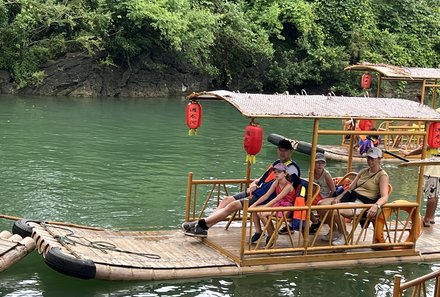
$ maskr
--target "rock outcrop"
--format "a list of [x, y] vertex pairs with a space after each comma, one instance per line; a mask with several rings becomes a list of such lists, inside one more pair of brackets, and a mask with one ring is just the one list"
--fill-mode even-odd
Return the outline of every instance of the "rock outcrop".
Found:
[[96, 55], [91, 57], [80, 53], [69, 53], [59, 59], [47, 62], [40, 68], [46, 74], [43, 83], [37, 87], [32, 86], [17, 90], [10, 77], [6, 71], [0, 71], [0, 93], [13, 93], [58, 96], [78, 96], [93, 97], [97, 96], [112, 97], [158, 97], [178, 95], [185, 95], [194, 90], [207, 90], [209, 83], [209, 79], [192, 71], [183, 65], [172, 63], [173, 59], [162, 55], [145, 54], [139, 57], [138, 61], [134, 61], [129, 65], [110, 65], [105, 63], [105, 54]]

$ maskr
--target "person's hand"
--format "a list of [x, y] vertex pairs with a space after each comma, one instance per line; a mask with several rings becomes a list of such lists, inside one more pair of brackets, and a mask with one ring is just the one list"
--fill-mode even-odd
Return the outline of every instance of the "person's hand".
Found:
[[252, 192], [256, 190], [257, 188], [257, 186], [255, 182], [252, 182], [249, 186], [248, 190], [250, 191], [248, 192]]
[[255, 185], [250, 185], [248, 189], [248, 192], [254, 192], [257, 188], [257, 186]]
[[405, 155], [405, 157], [409, 155], [409, 151], [401, 149], [399, 149], [399, 153], [401, 153], [404, 157]]
[[338, 197], [335, 197], [331, 203], [333, 206], [333, 204], [337, 204], [341, 202], [340, 201], [341, 197], [340, 196], [336, 196]]
[[367, 217], [370, 218], [374, 218], [378, 212], [379, 210], [379, 208], [377, 204], [374, 204], [367, 212]]

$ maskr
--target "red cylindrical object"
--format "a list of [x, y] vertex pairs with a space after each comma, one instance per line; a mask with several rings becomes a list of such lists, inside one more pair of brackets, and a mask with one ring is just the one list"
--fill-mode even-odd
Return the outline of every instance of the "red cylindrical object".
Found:
[[428, 144], [430, 148], [439, 148], [440, 146], [440, 122], [434, 122], [430, 124], [428, 132]]
[[361, 87], [362, 89], [366, 89], [370, 88], [371, 84], [372, 76], [367, 72], [366, 72], [362, 75], [361, 82]]
[[200, 127], [202, 122], [202, 106], [197, 102], [191, 102], [187, 105], [186, 112], [186, 123], [189, 128], [190, 129], [194, 129], [194, 130]]
[[258, 154], [262, 147], [263, 131], [261, 127], [257, 124], [253, 123], [245, 127], [244, 140], [243, 142], [244, 148], [248, 155], [254, 155]]

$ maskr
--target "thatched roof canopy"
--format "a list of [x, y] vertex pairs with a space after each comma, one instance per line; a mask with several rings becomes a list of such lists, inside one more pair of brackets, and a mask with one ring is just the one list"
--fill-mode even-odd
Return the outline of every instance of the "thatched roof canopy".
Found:
[[191, 100], [223, 100], [229, 103], [233, 106], [243, 115], [247, 117], [258, 118], [329, 118], [344, 119], [348, 118], [363, 119], [402, 120], [413, 120], [440, 121], [440, 114], [428, 106], [420, 104], [414, 101], [394, 98], [353, 97], [314, 95], [291, 95], [277, 94], [273, 95], [240, 93], [218, 90], [220, 91], [214, 91], [194, 93], [186, 97]]
[[389, 79], [404, 80], [416, 80], [414, 81], [429, 80], [440, 79], [440, 68], [429, 68], [409, 67], [405, 67], [383, 64], [361, 63], [360, 64], [352, 65], [345, 68], [344, 70], [370, 71], [379, 72], [384, 77]]

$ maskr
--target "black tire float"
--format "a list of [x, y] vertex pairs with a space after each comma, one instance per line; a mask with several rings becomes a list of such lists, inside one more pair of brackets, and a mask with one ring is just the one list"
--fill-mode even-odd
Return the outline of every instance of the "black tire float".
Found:
[[21, 236], [23, 238], [27, 237], [31, 237], [33, 227], [32, 227], [26, 223], [31, 222], [41, 223], [39, 222], [41, 221], [25, 219], [22, 219], [15, 221], [12, 228], [12, 232], [13, 234], [17, 234]]
[[92, 260], [88, 260], [78, 259], [69, 255], [64, 254], [59, 247], [52, 247], [47, 253], [45, 257], [45, 261], [47, 265], [58, 272], [62, 273], [66, 275], [83, 279], [94, 279], [96, 276], [96, 266]]

